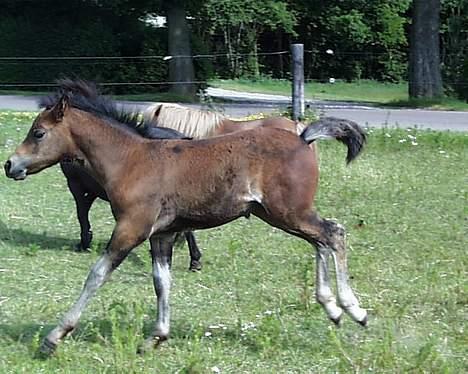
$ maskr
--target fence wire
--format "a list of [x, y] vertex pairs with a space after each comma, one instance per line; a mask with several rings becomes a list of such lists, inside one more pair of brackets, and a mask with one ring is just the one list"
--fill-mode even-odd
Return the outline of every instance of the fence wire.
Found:
[[[291, 52], [286, 50], [275, 51], [252, 53], [220, 53], [185, 55], [154, 55], [132, 56], [0, 56], [0, 72], [3, 67], [13, 66], [17, 69], [45, 68], [65, 66], [84, 67], [102, 67], [103, 65], [116, 68], [123, 66], [141, 66], [159, 62], [164, 63], [166, 68], [171, 60], [182, 59], [191, 59], [195, 62], [207, 59], [226, 59], [225, 63], [228, 68], [230, 61], [245, 63], [246, 59], [257, 57], [259, 66], [267, 73], [260, 76], [273, 77], [290, 81]], [[356, 51], [336, 51], [330, 49], [323, 51], [304, 50], [304, 59], [306, 67], [309, 59], [318, 58], [322, 59], [326, 58], [332, 61], [341, 56], [354, 56], [358, 62], [360, 58], [381, 58], [389, 54], [386, 52]], [[188, 84], [199, 85], [205, 85], [209, 82], [205, 79], [191, 81], [147, 80], [137, 80], [130, 79], [126, 81], [103, 81], [98, 83], [103, 86], [164, 86]], [[0, 81], [0, 88], [29, 88], [56, 87], [56, 82], [23, 82], [12, 82]], [[318, 73], [305, 70], [305, 83], [313, 83], [330, 84], [345, 80], [338, 72], [335, 76], [317, 77]], [[444, 84], [452, 86], [468, 86], [468, 82], [460, 81], [444, 81]], [[231, 78], [235, 75], [227, 69], [222, 76], [218, 73], [216, 78]], [[406, 79], [403, 83], [413, 83]]]

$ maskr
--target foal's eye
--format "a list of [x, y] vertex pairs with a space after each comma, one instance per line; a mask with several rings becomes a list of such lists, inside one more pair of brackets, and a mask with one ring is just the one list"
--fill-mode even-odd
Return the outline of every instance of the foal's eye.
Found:
[[45, 131], [41, 129], [38, 129], [34, 130], [33, 134], [34, 138], [38, 139], [38, 140], [42, 139], [45, 135]]

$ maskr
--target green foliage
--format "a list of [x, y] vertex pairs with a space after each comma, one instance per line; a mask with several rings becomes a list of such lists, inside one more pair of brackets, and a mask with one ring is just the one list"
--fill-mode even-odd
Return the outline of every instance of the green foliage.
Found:
[[[227, 51], [227, 63], [232, 77], [247, 76], [258, 76], [261, 72], [257, 53], [258, 47], [258, 39], [264, 30], [274, 31], [280, 29], [287, 33], [294, 35], [294, 27], [296, 23], [295, 11], [290, 10], [286, 2], [278, 0], [270, 0], [261, 2], [253, 0], [211, 0], [204, 2], [198, 17], [209, 20], [208, 35], [222, 35], [223, 45], [223, 51]], [[236, 54], [247, 54], [248, 58], [240, 59]]]
[[[56, 3], [47, 8], [43, 2], [39, 4], [32, 3], [24, 7], [22, 12], [17, 14], [18, 7], [0, 15], [0, 56], [50, 57], [95, 56], [137, 56], [143, 53], [163, 55], [165, 50], [165, 37], [150, 28], [139, 19], [133, 10], [122, 7], [118, 10], [108, 2], [72, 1], [66, 4]], [[4, 83], [50, 83], [59, 77], [68, 76], [104, 82], [137, 82], [143, 77], [149, 81], [165, 80], [167, 68], [165, 62], [150, 60], [142, 63], [138, 60], [96, 60], [92, 59], [74, 60], [61, 59], [55, 60], [38, 60], [16, 61], [0, 64], [0, 81]], [[126, 86], [125, 92], [130, 92]]]
[[463, 0], [442, 0], [442, 18], [443, 20], [441, 29], [442, 39], [442, 56], [443, 64], [442, 69], [445, 85], [449, 92], [453, 92], [468, 103], [468, 2]]
[[[411, 0], [315, 0], [207, 0], [185, 1], [192, 33], [192, 50], [194, 54], [218, 54], [212, 58], [198, 58], [194, 60], [196, 79], [200, 81], [216, 78], [249, 78], [268, 77], [288, 79], [290, 75], [290, 55], [261, 56], [262, 52], [288, 50], [292, 42], [305, 43], [305, 73], [307, 79], [325, 81], [331, 77], [346, 81], [370, 79], [388, 82], [399, 82], [407, 80], [408, 41], [411, 19]], [[34, 1], [26, 0], [5, 0], [0, 17], [0, 56], [111, 56], [120, 57], [168, 54], [166, 28], [156, 29], [145, 21], [148, 15], [165, 15], [168, 2], [157, 0], [71, 0], [66, 2], [55, 0]], [[168, 80], [168, 63], [159, 59], [92, 60], [17, 61], [0, 61], [0, 83], [49, 83], [64, 75], [108, 82], [160, 82]], [[441, 51], [442, 69], [446, 92], [466, 100], [468, 96], [467, 52], [468, 48], [468, 2], [464, 0], [441, 0]], [[160, 85], [148, 86], [119, 86], [113, 90], [118, 93], [155, 92], [168, 88]], [[171, 1], [176, 6], [181, 2]], [[325, 53], [332, 49], [333, 54]]]
[[[331, 77], [349, 80], [354, 80], [363, 78], [396, 81], [405, 79], [406, 69], [405, 55], [407, 46], [406, 27], [408, 20], [406, 13], [410, 4], [410, 0], [402, 0], [398, 1], [388, 0], [364, 1], [360, 0], [346, 1], [333, 0], [316, 2], [317, 6], [311, 6], [309, 1], [297, 1], [301, 8], [299, 20], [298, 33], [309, 37], [301, 38], [305, 45], [306, 49], [311, 50], [312, 54], [306, 62], [306, 70], [310, 78], [319, 79], [327, 79]], [[331, 56], [324, 53], [329, 49], [335, 53]]]

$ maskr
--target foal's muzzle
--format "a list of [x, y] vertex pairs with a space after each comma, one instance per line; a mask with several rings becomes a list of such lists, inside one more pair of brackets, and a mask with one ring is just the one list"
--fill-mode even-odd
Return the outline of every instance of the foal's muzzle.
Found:
[[24, 165], [24, 163], [19, 160], [16, 160], [14, 155], [4, 164], [4, 168], [6, 176], [15, 180], [22, 180], [26, 178], [27, 174], [27, 169]]

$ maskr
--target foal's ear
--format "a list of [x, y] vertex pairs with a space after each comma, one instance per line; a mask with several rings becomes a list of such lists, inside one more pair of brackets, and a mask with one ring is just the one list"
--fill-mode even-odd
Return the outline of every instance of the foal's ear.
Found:
[[63, 93], [58, 102], [54, 106], [51, 110], [51, 114], [52, 114], [56, 122], [61, 122], [64, 116], [65, 112], [69, 106], [69, 102], [70, 98], [68, 93]]

